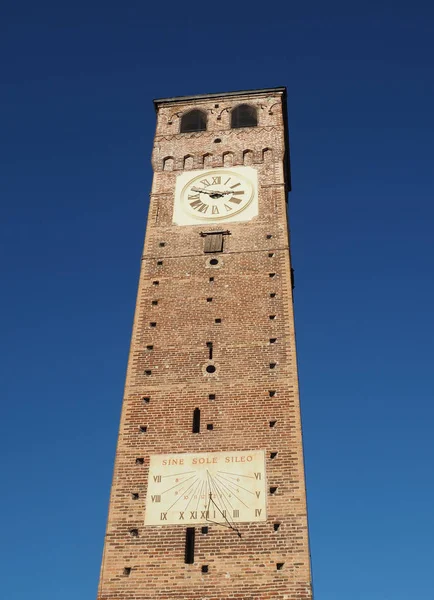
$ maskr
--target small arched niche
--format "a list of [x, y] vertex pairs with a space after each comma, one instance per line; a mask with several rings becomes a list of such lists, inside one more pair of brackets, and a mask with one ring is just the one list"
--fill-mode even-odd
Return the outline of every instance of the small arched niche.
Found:
[[252, 165], [253, 163], [253, 152], [250, 150], [245, 150], [243, 153], [243, 164], [246, 165]]
[[192, 155], [186, 155], [184, 158], [184, 168], [185, 170], [189, 170], [193, 168], [194, 164]]
[[173, 171], [174, 169], [174, 158], [172, 157], [165, 157], [163, 160], [163, 170], [166, 171]]
[[256, 127], [258, 123], [257, 114], [257, 110], [254, 106], [246, 104], [242, 104], [237, 106], [232, 110], [231, 115], [231, 128]]
[[180, 131], [182, 133], [194, 132], [201, 131], [205, 131], [207, 126], [207, 117], [205, 112], [197, 109], [193, 109], [183, 114], [181, 118]]
[[234, 158], [234, 156], [232, 152], [225, 152], [223, 155], [223, 165], [226, 167], [233, 166]]

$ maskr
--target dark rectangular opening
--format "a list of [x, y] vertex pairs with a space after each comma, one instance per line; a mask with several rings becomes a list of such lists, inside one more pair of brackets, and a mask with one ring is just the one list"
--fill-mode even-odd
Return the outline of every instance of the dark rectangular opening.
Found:
[[185, 564], [194, 564], [194, 557], [195, 535], [195, 528], [193, 527], [186, 528], [185, 549]]
[[208, 350], [209, 348], [209, 359], [212, 360], [213, 356], [213, 346], [212, 342], [208, 342], [206, 343]]

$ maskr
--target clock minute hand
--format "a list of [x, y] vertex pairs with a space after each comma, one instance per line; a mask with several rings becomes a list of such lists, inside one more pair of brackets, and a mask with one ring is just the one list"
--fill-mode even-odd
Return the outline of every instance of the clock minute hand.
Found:
[[209, 191], [203, 188], [201, 188], [191, 187], [192, 191], [203, 193], [205, 193], [208, 195], [218, 194], [219, 195], [226, 195], [234, 193], [231, 191], [227, 191], [211, 190]]
[[207, 191], [207, 190], [203, 188], [199, 188], [193, 187], [190, 189], [195, 192], [205, 193], [206, 194], [210, 195], [216, 192], [211, 191]]

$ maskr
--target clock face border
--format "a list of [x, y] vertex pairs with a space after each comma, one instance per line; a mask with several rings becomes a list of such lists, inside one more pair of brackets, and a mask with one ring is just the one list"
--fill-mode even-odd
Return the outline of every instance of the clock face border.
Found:
[[178, 525], [185, 526], [209, 524], [234, 524], [267, 521], [267, 506], [265, 450], [248, 450], [246, 451], [228, 451], [151, 455], [150, 459], [145, 506], [145, 525], [173, 526]]
[[[187, 171], [179, 174], [176, 180], [173, 216], [173, 224], [180, 225], [209, 224], [226, 222], [249, 221], [258, 215], [258, 175], [257, 170], [252, 167], [246, 167], [233, 167], [211, 168], [192, 171]], [[246, 191], [250, 194], [247, 202], [244, 202], [242, 206], [229, 214], [222, 215], [210, 214], [209, 216], [201, 214], [186, 207], [188, 189], [198, 180], [198, 186], [201, 179], [224, 177], [222, 176], [235, 177], [243, 181], [247, 189]], [[228, 204], [234, 200], [230, 200], [226, 203]]]

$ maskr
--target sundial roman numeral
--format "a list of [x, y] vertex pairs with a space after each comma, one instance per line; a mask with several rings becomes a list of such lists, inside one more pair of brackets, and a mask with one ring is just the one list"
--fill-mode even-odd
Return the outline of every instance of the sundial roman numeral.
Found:
[[154, 475], [153, 478], [154, 482], [159, 483], [161, 482], [161, 475]]
[[153, 503], [156, 502], [161, 502], [161, 495], [151, 495], [151, 500]]
[[167, 512], [161, 512], [160, 515], [160, 521], [164, 521], [165, 519], [167, 522]]

